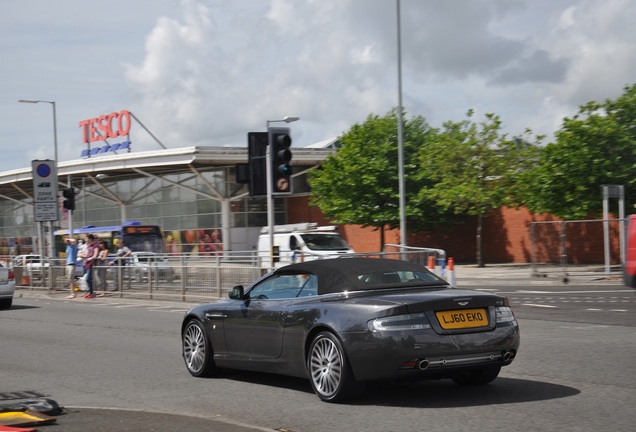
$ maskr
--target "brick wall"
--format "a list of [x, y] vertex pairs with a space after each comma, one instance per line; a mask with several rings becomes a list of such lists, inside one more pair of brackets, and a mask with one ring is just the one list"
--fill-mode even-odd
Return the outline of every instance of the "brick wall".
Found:
[[[489, 213], [484, 219], [483, 234], [483, 257], [485, 263], [532, 263], [532, 253], [531, 222], [560, 222], [561, 220], [550, 215], [535, 215], [525, 208], [515, 209], [504, 207]], [[467, 217], [464, 223], [428, 233], [414, 233], [408, 235], [407, 243], [411, 246], [437, 248], [445, 250], [448, 257], [453, 257], [457, 263], [476, 263], [476, 237], [477, 217]], [[575, 264], [596, 263], [602, 260], [603, 244], [603, 227], [601, 222], [595, 221], [588, 223], [568, 223], [566, 231], [568, 254], [568, 261]], [[561, 254], [560, 246], [561, 224], [539, 224], [535, 230], [535, 262], [559, 262]], [[339, 226], [339, 231], [356, 252], [376, 252], [381, 250], [381, 237], [378, 229], [353, 225]], [[327, 220], [319, 209], [308, 205], [308, 197], [293, 197], [288, 200], [288, 223], [309, 222], [316, 222], [321, 225], [330, 225], [331, 221]], [[618, 224], [612, 224], [611, 229], [611, 257], [613, 262], [619, 262], [619, 233]], [[399, 230], [385, 231], [385, 244], [400, 244]]]

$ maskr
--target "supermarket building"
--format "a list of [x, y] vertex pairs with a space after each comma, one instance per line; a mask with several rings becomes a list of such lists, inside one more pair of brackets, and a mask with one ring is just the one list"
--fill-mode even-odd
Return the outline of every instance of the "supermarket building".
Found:
[[[236, 182], [236, 164], [247, 163], [247, 147], [191, 147], [135, 152], [127, 139], [117, 150], [100, 151], [103, 147], [93, 154], [83, 152], [81, 159], [58, 162], [57, 167], [58, 190], [72, 187], [76, 190], [75, 207], [72, 216], [73, 227], [118, 225], [127, 220], [135, 220], [143, 223], [160, 225], [165, 230], [168, 252], [180, 253], [193, 250], [193, 246], [207, 242], [206, 250], [227, 251], [248, 251], [254, 249], [260, 229], [267, 224], [267, 208], [265, 198], [250, 198], [247, 186]], [[34, 213], [33, 168], [29, 167], [0, 173], [0, 255], [15, 255], [16, 251], [37, 253], [38, 229]], [[293, 194], [274, 198], [274, 216], [276, 225], [289, 222], [288, 210], [297, 206], [307, 206], [309, 192], [307, 172], [317, 166], [332, 152], [335, 139], [304, 148], [293, 148]], [[69, 225], [69, 212], [63, 208], [61, 193], [58, 199], [59, 221], [49, 223], [42, 221], [43, 238], [50, 239], [50, 230], [67, 229]], [[295, 210], [292, 214], [309, 216], [308, 212]]]

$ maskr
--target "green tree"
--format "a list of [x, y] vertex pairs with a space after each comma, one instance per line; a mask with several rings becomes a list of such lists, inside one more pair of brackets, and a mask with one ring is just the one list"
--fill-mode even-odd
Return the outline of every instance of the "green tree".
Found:
[[[381, 235], [381, 244], [384, 245], [384, 229], [387, 227], [392, 229], [400, 227], [397, 116], [395, 108], [382, 117], [370, 114], [364, 123], [354, 125], [338, 139], [341, 145], [337, 152], [329, 156], [318, 169], [314, 170], [309, 177], [309, 183], [312, 191], [311, 204], [318, 206], [328, 219], [336, 223], [355, 224], [379, 228]], [[419, 168], [416, 159], [418, 149], [423, 146], [435, 132], [426, 122], [424, 118], [418, 116], [409, 120], [405, 118], [403, 122], [404, 150], [405, 159], [404, 170], [405, 176], [407, 229], [418, 230], [435, 223], [445, 216], [438, 213], [433, 203], [422, 199], [415, 205], [411, 204], [426, 180], [416, 174]], [[422, 206], [428, 206], [424, 217], [422, 217]]]
[[626, 190], [626, 201], [630, 209], [636, 201], [635, 187], [636, 183], [636, 85], [625, 87], [623, 95], [614, 100], [607, 100], [602, 103], [590, 102], [580, 107], [579, 112], [572, 118], [565, 118], [561, 128], [556, 134], [556, 142], [546, 146], [542, 153], [537, 167], [525, 175], [527, 187], [525, 193], [525, 202], [528, 208], [537, 213], [549, 213], [565, 219], [583, 219], [595, 214], [600, 214], [602, 210], [601, 185], [606, 184], [624, 185]]
[[436, 204], [459, 215], [477, 216], [476, 245], [477, 266], [484, 266], [482, 243], [482, 230], [484, 218], [490, 210], [518, 203], [519, 176], [535, 159], [536, 145], [527, 141], [532, 131], [527, 130], [522, 138], [509, 139], [502, 131], [502, 123], [499, 117], [493, 114], [486, 114], [484, 122], [476, 123], [473, 119], [474, 113], [471, 109], [467, 115], [468, 119], [457, 122], [450, 121], [445, 123], [442, 130], [435, 134], [426, 146], [420, 148], [421, 177], [433, 181], [433, 185], [422, 189], [418, 199], [425, 200], [434, 199]]

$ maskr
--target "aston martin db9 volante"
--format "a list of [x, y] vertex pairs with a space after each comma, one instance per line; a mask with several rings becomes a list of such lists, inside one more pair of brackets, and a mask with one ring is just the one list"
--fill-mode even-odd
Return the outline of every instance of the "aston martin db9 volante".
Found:
[[317, 396], [324, 401], [341, 402], [357, 394], [364, 382], [378, 380], [449, 378], [461, 385], [480, 385], [489, 383], [497, 377], [502, 366], [509, 365], [516, 356], [520, 341], [518, 324], [506, 298], [492, 293], [456, 289], [421, 265], [399, 260], [364, 258], [340, 258], [311, 261], [282, 267], [257, 280], [246, 288], [239, 286], [233, 288], [226, 299], [197, 306], [187, 311], [182, 324], [182, 352], [188, 371], [198, 377], [214, 375], [221, 368], [257, 371], [308, 378]]

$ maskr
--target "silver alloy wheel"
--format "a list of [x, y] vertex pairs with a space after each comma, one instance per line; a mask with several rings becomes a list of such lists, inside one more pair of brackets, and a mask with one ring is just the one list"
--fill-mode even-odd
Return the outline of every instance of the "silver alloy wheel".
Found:
[[310, 358], [310, 375], [315, 388], [324, 397], [329, 398], [338, 392], [341, 382], [343, 374], [343, 366], [344, 364], [342, 354], [337, 346], [333, 341], [326, 337], [322, 337], [314, 343]]
[[200, 326], [195, 322], [190, 322], [186, 328], [183, 335], [183, 355], [188, 368], [192, 373], [197, 374], [201, 372], [204, 366], [206, 355], [205, 336]]

